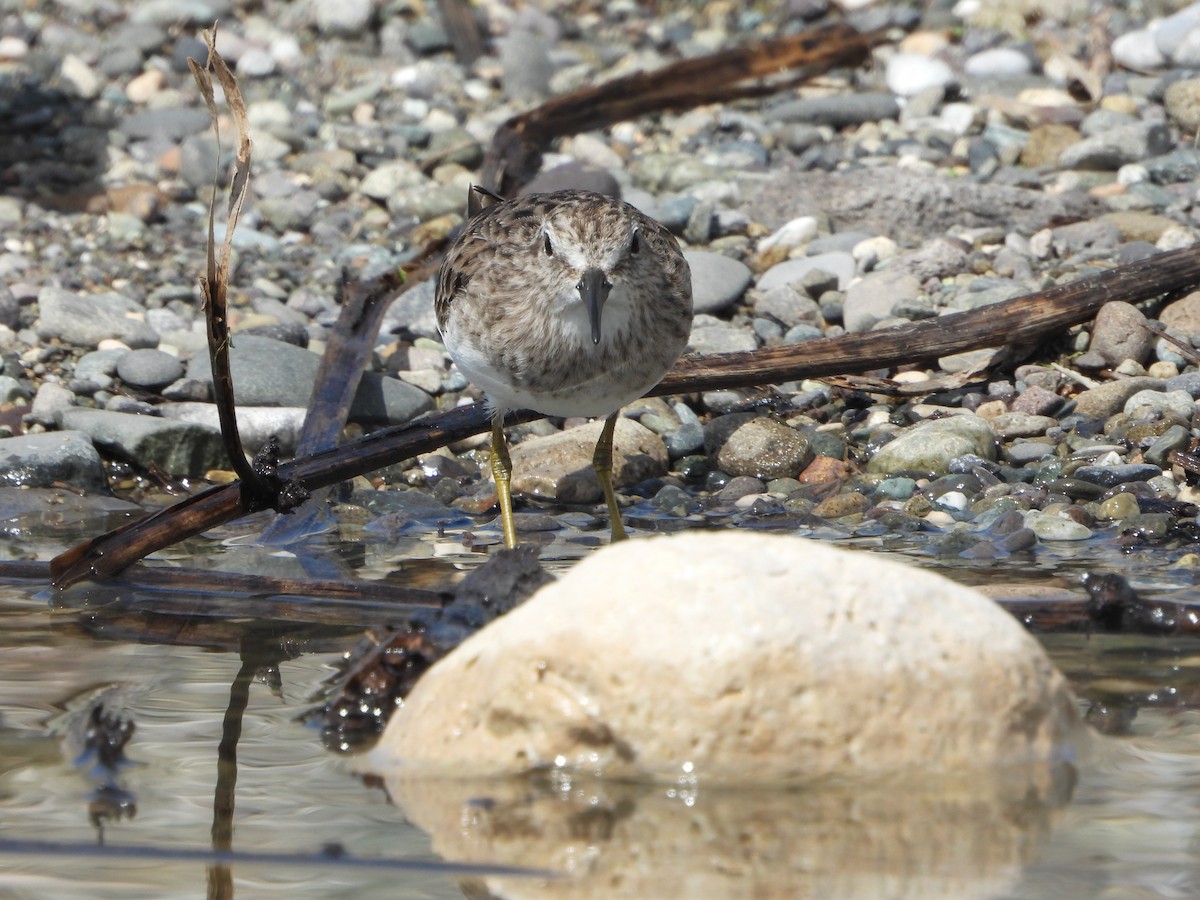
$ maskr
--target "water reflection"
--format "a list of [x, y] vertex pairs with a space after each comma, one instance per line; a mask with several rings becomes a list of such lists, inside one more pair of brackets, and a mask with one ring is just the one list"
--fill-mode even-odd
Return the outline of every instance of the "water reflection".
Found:
[[414, 822], [432, 834], [435, 849], [448, 858], [469, 861], [500, 861], [515, 865], [549, 865], [565, 877], [549, 881], [486, 877], [490, 895], [517, 898], [609, 897], [614, 898], [683, 897], [736, 898], [749, 896], [991, 898], [1013, 886], [1045, 841], [1069, 796], [1075, 777], [1068, 766], [990, 776], [898, 784], [821, 785], [806, 789], [715, 790], [611, 783], [479, 783], [445, 780], [407, 780], [393, 772], [387, 787]]
[[[459, 880], [481, 872], [443, 864], [430, 850], [428, 842], [383, 795], [322, 748], [316, 731], [299, 723], [353, 629], [298, 620], [176, 616], [144, 611], [140, 620], [112, 595], [96, 592], [75, 608], [49, 605], [34, 589], [0, 588], [0, 674], [6, 693], [0, 708], [0, 895], [73, 897], [255, 896], [270, 889], [295, 897], [460, 897]], [[111, 797], [119, 789], [121, 802], [98, 815], [97, 801]], [[128, 762], [109, 753], [116, 744]]]
[[[67, 595], [53, 606], [32, 581], [0, 589], [0, 895], [71, 897], [260, 896], [270, 891], [293, 897], [458, 897], [491, 891], [504, 896], [742, 897], [752, 895], [1070, 898], [1085, 896], [1200, 896], [1200, 654], [1190, 639], [1075, 634], [1039, 636], [1075, 687], [1090, 721], [1110, 735], [1081, 763], [1075, 787], [1067, 769], [1046, 769], [1016, 781], [719, 792], [698, 784], [653, 788], [563, 780], [475, 785], [389, 779], [386, 788], [355, 773], [355, 760], [325, 751], [318, 730], [301, 722], [340, 659], [366, 628], [400, 623], [406, 607], [366, 590], [323, 605], [304, 595], [253, 597], [116, 585]], [[305, 550], [385, 587], [435, 590], [484, 557], [458, 537], [400, 537], [396, 543], [344, 534]], [[296, 555], [223, 541], [232, 530], [185, 543], [158, 560], [232, 571], [293, 577], [304, 570]], [[1078, 590], [1071, 573], [1114, 561], [1099, 542], [1058, 557], [1049, 552], [1004, 575]], [[1194, 599], [1193, 572], [1168, 568], [1151, 553], [1116, 560], [1140, 589]], [[972, 562], [940, 560], [913, 543], [904, 553], [963, 580], [995, 579]], [[564, 873], [560, 880], [438, 866], [444, 861], [537, 866]], [[565, 562], [588, 551], [587, 534], [546, 539], [545, 554]], [[46, 546], [70, 545], [79, 535], [49, 527]], [[127, 757], [97, 768], [103, 752], [116, 745]], [[46, 559], [45, 548], [17, 554]]]

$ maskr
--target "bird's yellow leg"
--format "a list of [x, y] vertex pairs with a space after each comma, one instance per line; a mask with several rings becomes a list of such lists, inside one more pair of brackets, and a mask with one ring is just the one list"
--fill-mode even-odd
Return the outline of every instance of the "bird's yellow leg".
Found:
[[611, 541], [624, 540], [627, 536], [624, 530], [612, 483], [612, 459], [614, 431], [619, 411], [607, 419], [602, 429], [593, 457], [593, 466], [600, 482], [609, 511], [611, 527]]
[[492, 441], [491, 468], [498, 495], [501, 521], [505, 544], [508, 549], [516, 549], [517, 543], [511, 492], [511, 459], [503, 429], [503, 420], [500, 415], [493, 420], [492, 433]]

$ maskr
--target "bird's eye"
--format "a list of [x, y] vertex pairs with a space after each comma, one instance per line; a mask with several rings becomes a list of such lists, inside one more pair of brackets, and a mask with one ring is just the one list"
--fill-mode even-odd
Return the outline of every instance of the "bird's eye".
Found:
[[548, 232], [544, 232], [544, 251], [547, 256], [553, 256], [554, 252], [550, 236]]
[[634, 229], [631, 240], [629, 251], [630, 255], [637, 255], [640, 251], [640, 234], [638, 229]]

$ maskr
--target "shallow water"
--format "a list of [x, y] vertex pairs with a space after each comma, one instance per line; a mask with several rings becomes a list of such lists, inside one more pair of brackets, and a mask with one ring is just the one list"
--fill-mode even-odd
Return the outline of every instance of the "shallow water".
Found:
[[[653, 788], [557, 781], [540, 785], [467, 785], [448, 790], [380, 783], [355, 773], [353, 759], [326, 751], [316, 728], [301, 721], [344, 652], [354, 646], [365, 628], [400, 618], [379, 603], [348, 610], [295, 598], [253, 603], [125, 588], [76, 590], [55, 599], [37, 582], [9, 582], [0, 596], [0, 895], [18, 897], [460, 897], [487, 888], [505, 896], [594, 896], [1081, 897], [1197, 896], [1200, 891], [1200, 645], [1187, 639], [1043, 634], [1042, 641], [1076, 688], [1088, 718], [1109, 733], [1081, 763], [1010, 783], [839, 786], [801, 791], [716, 791], [691, 783]], [[318, 570], [422, 586], [442, 585], [484, 556], [451, 534], [365, 535], [350, 529], [319, 541], [306, 558], [253, 544], [262, 521], [252, 519], [160, 554], [156, 564], [291, 575]], [[934, 556], [918, 541], [890, 549], [970, 583], [1019, 582], [1077, 587], [1078, 571], [1117, 567], [1139, 587], [1176, 600], [1197, 599], [1190, 570], [1167, 569], [1175, 551], [1122, 554], [1103, 535], [1090, 544], [982, 565]], [[101, 524], [86, 517], [10, 527], [9, 557], [47, 559]], [[99, 707], [110, 730], [132, 724], [122, 763], [107, 770], [86, 747], [91, 712]], [[595, 531], [562, 534], [543, 549], [551, 565], [566, 565], [598, 543]], [[562, 880], [464, 869], [462, 863], [535, 867], [567, 873]], [[236, 743], [230, 730], [239, 689], [246, 695]], [[878, 538], [841, 536], [845, 545], [880, 550]], [[236, 767], [218, 765], [222, 737], [236, 752]], [[213, 858], [215, 821], [218, 847], [230, 825], [229, 857]], [[234, 805], [231, 817], [214, 814], [216, 797]]]

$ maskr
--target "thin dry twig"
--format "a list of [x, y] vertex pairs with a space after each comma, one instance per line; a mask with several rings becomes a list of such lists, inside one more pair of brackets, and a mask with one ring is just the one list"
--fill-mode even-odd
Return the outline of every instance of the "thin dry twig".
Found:
[[234, 77], [215, 47], [215, 29], [202, 32], [208, 51], [208, 57], [204, 67], [190, 57], [188, 64], [209, 112], [219, 148], [221, 135], [213, 82], [213, 72], [220, 82], [238, 130], [238, 144], [235, 169], [226, 212], [226, 233], [219, 250], [215, 237], [215, 208], [221, 175], [218, 160], [209, 207], [206, 273], [199, 279], [208, 328], [209, 347], [214, 383], [214, 389], [222, 431], [233, 468], [240, 478], [252, 482], [258, 477], [247, 461], [240, 439], [229, 360], [230, 341], [227, 296], [233, 236], [248, 189], [252, 147], [249, 137], [245, 108]]

